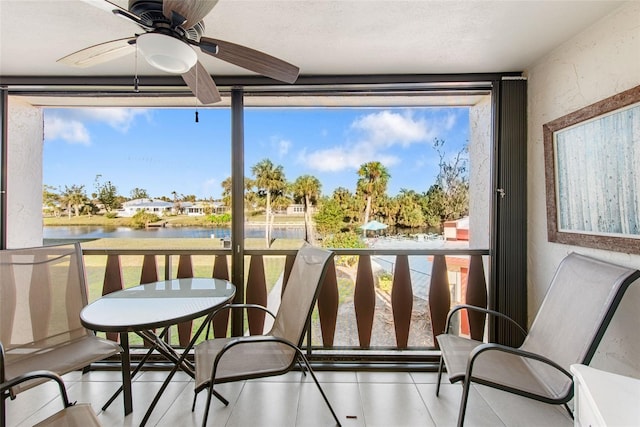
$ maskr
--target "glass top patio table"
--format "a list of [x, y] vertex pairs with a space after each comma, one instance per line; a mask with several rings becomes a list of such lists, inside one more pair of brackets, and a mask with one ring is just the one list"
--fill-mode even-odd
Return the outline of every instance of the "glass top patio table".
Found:
[[[186, 360], [186, 356], [208, 323], [212, 320], [215, 310], [231, 301], [235, 295], [236, 287], [226, 280], [211, 278], [180, 278], [141, 285], [107, 294], [83, 308], [80, 314], [82, 324], [88, 329], [105, 332], [117, 332], [120, 336], [120, 343], [123, 349], [122, 362], [123, 385], [103, 407], [103, 411], [113, 402], [119, 393], [123, 390], [125, 415], [132, 412], [131, 376], [137, 373], [151, 353], [156, 350], [175, 364], [147, 411], [141, 425], [145, 424], [164, 390], [177, 370], [181, 369], [194, 377], [193, 365]], [[207, 316], [180, 355], [169, 343], [162, 340], [169, 326], [196, 319], [204, 316]], [[134, 332], [152, 344], [147, 354], [132, 373], [131, 369], [128, 336], [128, 332]], [[155, 328], [165, 328], [159, 336], [155, 332]]]
[[206, 278], [184, 278], [150, 283], [137, 286], [108, 294], [88, 305], [80, 313], [82, 324], [89, 329], [106, 332], [133, 332], [164, 327], [201, 317], [231, 300], [235, 294], [235, 286], [226, 280]]

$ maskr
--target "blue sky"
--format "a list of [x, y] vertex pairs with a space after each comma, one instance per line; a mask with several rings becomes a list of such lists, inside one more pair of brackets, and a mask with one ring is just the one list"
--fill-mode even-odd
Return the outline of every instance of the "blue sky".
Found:
[[[94, 182], [97, 174], [101, 175], [101, 182], [110, 181], [117, 187], [118, 193], [128, 197], [133, 187], [144, 188], [152, 197], [169, 196], [174, 190], [179, 194], [195, 194], [198, 198], [221, 197], [221, 183], [231, 173], [230, 111], [226, 109], [199, 109], [199, 122], [195, 123], [193, 109], [73, 108], [75, 109], [45, 109], [44, 183], [57, 188], [72, 185], [84, 185], [89, 196], [95, 189]], [[467, 108], [312, 108], [302, 109], [264, 108], [246, 108], [245, 113], [245, 176], [251, 176], [250, 167], [267, 157], [275, 164], [283, 166], [286, 178], [291, 181], [304, 174], [314, 175], [321, 181], [323, 194], [328, 195], [339, 185], [355, 191], [358, 166], [369, 161], [381, 161], [391, 173], [387, 194], [394, 195], [402, 188], [423, 192], [432, 184], [437, 173], [438, 156], [433, 147], [434, 138], [444, 139], [446, 152], [451, 156], [468, 142], [469, 121]]]

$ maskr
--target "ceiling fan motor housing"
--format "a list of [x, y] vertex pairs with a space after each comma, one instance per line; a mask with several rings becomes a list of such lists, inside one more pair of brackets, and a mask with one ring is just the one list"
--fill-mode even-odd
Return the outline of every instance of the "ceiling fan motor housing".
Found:
[[[128, 6], [128, 10], [137, 16], [151, 27], [158, 28], [168, 28], [171, 23], [169, 21], [163, 14], [163, 0], [129, 0]], [[180, 28], [181, 31], [176, 30], [175, 32], [180, 36], [193, 41], [199, 41], [205, 29], [204, 22], [200, 21], [192, 27], [188, 29], [184, 29]]]

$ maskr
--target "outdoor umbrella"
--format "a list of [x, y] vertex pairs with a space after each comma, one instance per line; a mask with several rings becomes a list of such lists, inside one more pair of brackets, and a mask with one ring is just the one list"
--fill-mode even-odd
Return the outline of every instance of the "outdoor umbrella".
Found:
[[382, 223], [375, 220], [372, 220], [358, 227], [364, 230], [376, 231], [380, 230], [385, 229], [388, 227], [387, 225]]

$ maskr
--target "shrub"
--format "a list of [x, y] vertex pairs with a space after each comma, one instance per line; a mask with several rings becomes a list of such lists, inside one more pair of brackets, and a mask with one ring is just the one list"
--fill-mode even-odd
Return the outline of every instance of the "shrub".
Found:
[[391, 295], [393, 281], [393, 277], [391, 273], [384, 271], [378, 275], [378, 288], [384, 292]]
[[[351, 231], [346, 232], [340, 232], [324, 238], [322, 242], [322, 246], [328, 248], [365, 248], [366, 246], [358, 234]], [[356, 264], [357, 260], [357, 256], [340, 256], [336, 258], [336, 264], [341, 265], [352, 266]]]
[[160, 219], [157, 215], [143, 211], [139, 211], [132, 217], [130, 223], [130, 227], [138, 229], [145, 228], [148, 223], [155, 222], [159, 221]]
[[117, 213], [115, 212], [108, 212], [104, 215], [106, 218], [113, 219], [117, 217]]
[[225, 213], [221, 214], [213, 214], [209, 215], [206, 217], [207, 221], [217, 225], [223, 225], [231, 223], [231, 214], [229, 213]]

